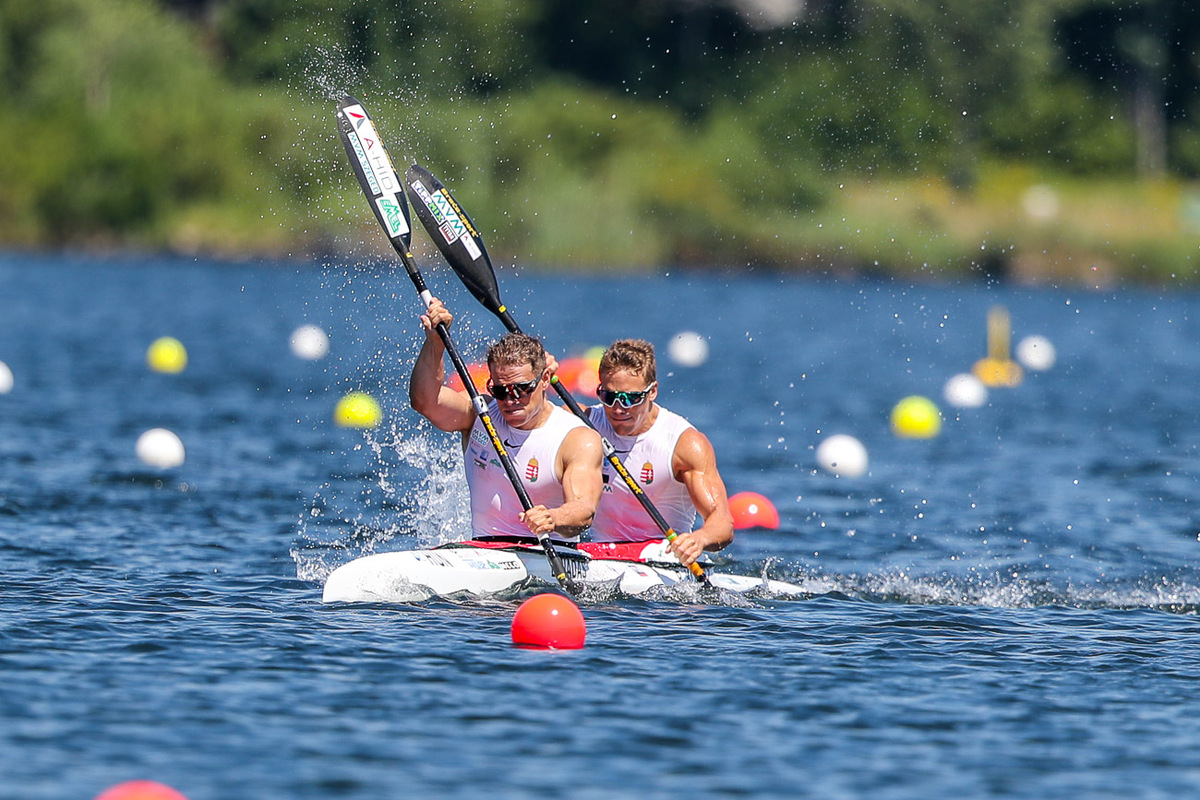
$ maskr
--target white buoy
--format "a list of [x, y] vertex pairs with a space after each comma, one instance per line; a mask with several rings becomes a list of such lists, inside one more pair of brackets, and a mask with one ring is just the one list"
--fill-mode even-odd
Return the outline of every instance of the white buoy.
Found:
[[821, 467], [838, 476], [856, 479], [866, 473], [868, 466], [868, 454], [861, 442], [852, 436], [841, 434], [836, 434], [824, 440], [817, 448], [816, 457]]
[[297, 328], [292, 334], [290, 340], [290, 346], [293, 354], [302, 359], [309, 360], [317, 360], [326, 356], [329, 351], [329, 340], [325, 331], [319, 326], [312, 324], [306, 324]]
[[162, 469], [167, 469], [179, 466], [185, 461], [185, 452], [183, 444], [177, 435], [171, 431], [163, 428], [153, 428], [140, 435], [136, 443], [136, 453], [139, 459], [150, 466]]
[[1041, 221], [1051, 220], [1058, 216], [1060, 204], [1057, 192], [1051, 187], [1044, 185], [1036, 185], [1028, 188], [1021, 197], [1021, 204], [1026, 214], [1032, 218]]
[[1034, 335], [1023, 338], [1017, 345], [1016, 352], [1017, 360], [1028, 369], [1035, 371], [1046, 371], [1053, 367], [1056, 361], [1056, 351], [1052, 343], [1045, 336]]
[[968, 373], [960, 373], [950, 378], [943, 387], [943, 396], [951, 406], [972, 408], [981, 406], [987, 401], [988, 391], [984, 383], [975, 375]]
[[9, 367], [2, 361], [0, 361], [0, 394], [7, 394], [14, 388], [14, 376]]
[[670, 341], [668, 347], [668, 353], [672, 360], [683, 366], [694, 367], [704, 363], [708, 356], [708, 343], [700, 334], [690, 331], [684, 331], [676, 334]]

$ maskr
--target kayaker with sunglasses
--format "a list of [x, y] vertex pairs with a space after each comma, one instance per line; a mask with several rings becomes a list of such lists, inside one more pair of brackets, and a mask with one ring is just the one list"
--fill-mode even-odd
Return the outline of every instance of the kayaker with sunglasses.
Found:
[[[685, 566], [695, 562], [704, 551], [719, 551], [733, 541], [734, 533], [725, 486], [717, 468], [716, 457], [709, 439], [683, 417], [657, 404], [658, 387], [654, 346], [644, 340], [622, 339], [607, 347], [599, 363], [599, 383], [597, 394], [600, 404], [589, 408], [590, 421], [615, 448], [619, 457], [678, 537], [669, 547]], [[605, 460], [603, 494], [591, 529], [592, 542], [643, 541], [662, 538], [660, 531], [622, 479]], [[693, 531], [697, 513], [701, 516], [701, 525]]]
[[488, 413], [523, 482], [533, 507], [524, 511], [467, 392], [445, 387], [444, 344], [435, 329], [440, 322], [449, 327], [454, 317], [435, 297], [420, 320], [426, 336], [410, 377], [410, 403], [414, 409], [443, 431], [460, 433], [463, 438], [464, 462], [470, 494], [474, 538], [550, 533], [553, 538], [570, 539], [577, 537], [590, 526], [601, 494], [603, 453], [599, 435], [570, 413], [547, 401], [549, 378], [544, 349], [538, 339], [519, 333], [508, 333], [487, 350], [490, 379], [487, 386]]

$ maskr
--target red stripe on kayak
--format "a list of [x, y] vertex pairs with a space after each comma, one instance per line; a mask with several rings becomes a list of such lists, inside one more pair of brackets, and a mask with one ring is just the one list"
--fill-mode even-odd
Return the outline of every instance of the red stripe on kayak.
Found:
[[[648, 547], [660, 548], [663, 543], [662, 539], [634, 542], [613, 542], [607, 543], [585, 542], [574, 544], [562, 543], [566, 547], [575, 548], [597, 560], [619, 560], [645, 563], [646, 559], [643, 554]], [[467, 540], [442, 546], [457, 547], [465, 546], [486, 549], [510, 550], [518, 549], [541, 550], [540, 544], [534, 539], [527, 542], [510, 540]]]
[[657, 539], [637, 542], [610, 542], [606, 543], [586, 542], [579, 545], [580, 550], [589, 554], [595, 559], [621, 560], [642, 562], [646, 560], [643, 554], [649, 547], [660, 548], [663, 540]]

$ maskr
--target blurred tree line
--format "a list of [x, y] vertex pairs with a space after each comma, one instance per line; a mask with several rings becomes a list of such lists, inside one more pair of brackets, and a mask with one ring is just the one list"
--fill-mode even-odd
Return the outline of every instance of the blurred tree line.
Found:
[[374, 233], [335, 136], [332, 98], [349, 91], [368, 104], [399, 162], [416, 157], [453, 187], [501, 257], [557, 265], [766, 264], [814, 269], [881, 269], [936, 274], [972, 271], [1054, 279], [1101, 274], [1159, 280], [1191, 279], [1200, 205], [1189, 186], [1200, 173], [1200, 5], [1184, 0], [773, 0], [441, 0], [0, 0], [0, 143], [0, 230], [7, 245], [135, 246], [207, 251], [307, 254], [342, 250]]

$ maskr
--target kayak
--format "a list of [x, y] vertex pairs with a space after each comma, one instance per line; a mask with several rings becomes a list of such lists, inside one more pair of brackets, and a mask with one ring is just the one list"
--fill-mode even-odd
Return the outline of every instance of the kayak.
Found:
[[[544, 584], [556, 586], [545, 552], [537, 542], [500, 538], [449, 543], [432, 548], [374, 554], [355, 559], [335, 569], [325, 581], [322, 602], [382, 602], [391, 603], [419, 602], [438, 597], [482, 597]], [[555, 548], [570, 579], [585, 588], [610, 589], [627, 595], [642, 595], [656, 588], [696, 583], [690, 572], [673, 557], [662, 540], [648, 542], [556, 544]], [[727, 575], [708, 571], [708, 582], [716, 588], [741, 593], [757, 591], [773, 597], [806, 597], [812, 593], [797, 585], [760, 576]]]

